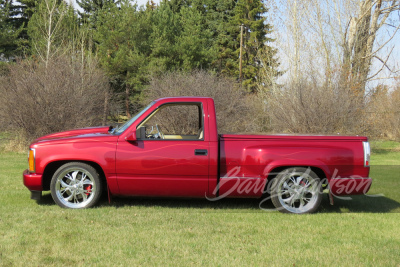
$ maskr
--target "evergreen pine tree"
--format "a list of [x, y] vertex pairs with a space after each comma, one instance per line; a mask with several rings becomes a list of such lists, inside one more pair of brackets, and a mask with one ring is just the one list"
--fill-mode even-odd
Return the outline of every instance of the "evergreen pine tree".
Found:
[[78, 14], [80, 18], [83, 23], [89, 23], [91, 28], [97, 27], [96, 26], [96, 25], [100, 11], [107, 6], [117, 4], [121, 1], [117, 0], [76, 0], [76, 2], [83, 11], [84, 12], [82, 12], [78, 10]]
[[23, 54], [28, 44], [28, 38], [26, 28], [27, 22], [29, 19], [27, 12], [28, 6], [24, 4], [24, 1], [18, 2], [10, 0], [0, 0], [0, 52], [5, 58], [12, 59]]
[[[272, 27], [266, 23], [266, 17], [267, 9], [262, 1], [242, 0], [237, 3], [234, 10], [234, 16], [231, 21], [232, 25], [237, 25], [238, 31], [236, 38], [240, 45], [240, 33], [239, 26], [243, 24], [244, 25], [242, 69], [243, 84], [249, 91], [255, 91], [257, 86], [257, 79], [259, 75], [259, 71], [262, 67], [260, 59], [258, 56], [260, 52], [267, 44], [269, 42], [274, 41], [267, 35], [271, 33]], [[239, 76], [238, 60], [233, 62], [228, 71], [233, 75], [237, 77]], [[232, 54], [233, 58], [239, 58], [240, 47], [238, 46]], [[275, 55], [274, 50], [270, 50], [271, 63], [277, 62], [273, 59]]]
[[[244, 38], [242, 64], [242, 83], [248, 90], [254, 92], [258, 83], [259, 72], [262, 68], [263, 62], [268, 62], [274, 70], [279, 65], [275, 59], [276, 51], [267, 44], [273, 40], [268, 37], [273, 27], [266, 23], [267, 9], [261, 0], [193, 0], [190, 5], [200, 10], [205, 18], [206, 27], [212, 32], [213, 46], [216, 53], [213, 57], [211, 68], [215, 71], [228, 76], [239, 78], [240, 27], [240, 25], [244, 24]], [[261, 61], [259, 57], [261, 50], [264, 57]], [[271, 58], [265, 59], [266, 54]], [[279, 73], [273, 70], [274, 73]]]

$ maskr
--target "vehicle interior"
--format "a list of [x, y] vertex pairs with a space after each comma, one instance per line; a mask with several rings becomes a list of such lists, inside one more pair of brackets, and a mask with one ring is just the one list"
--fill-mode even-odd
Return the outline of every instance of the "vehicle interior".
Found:
[[141, 137], [141, 139], [163, 140], [203, 140], [204, 135], [203, 130], [203, 112], [201, 103], [172, 103], [163, 105], [158, 108], [137, 126], [137, 131], [144, 126], [145, 130], [145, 138]]

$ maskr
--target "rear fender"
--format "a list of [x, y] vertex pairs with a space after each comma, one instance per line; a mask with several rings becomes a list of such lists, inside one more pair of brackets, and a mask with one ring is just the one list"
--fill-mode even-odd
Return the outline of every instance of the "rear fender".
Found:
[[331, 173], [327, 165], [322, 162], [317, 160], [309, 160], [305, 161], [289, 159], [283, 159], [281, 160], [273, 161], [264, 168], [263, 175], [265, 177], [268, 179], [268, 177], [277, 175], [276, 170], [281, 170], [282, 168], [299, 167], [309, 167], [321, 169], [324, 173], [326, 177], [319, 177], [322, 178], [326, 178], [329, 180], [331, 176]]

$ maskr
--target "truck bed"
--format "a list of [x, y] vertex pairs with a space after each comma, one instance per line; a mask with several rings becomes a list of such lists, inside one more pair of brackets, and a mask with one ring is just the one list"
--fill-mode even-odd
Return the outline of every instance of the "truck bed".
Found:
[[[337, 195], [346, 194], [361, 194], [368, 190], [370, 185], [369, 168], [364, 166], [363, 141], [367, 141], [367, 137], [357, 136], [287, 135], [260, 135], [238, 134], [221, 134], [220, 139], [220, 185], [219, 194], [223, 194], [238, 184], [251, 184], [253, 189], [257, 187], [257, 190], [237, 190], [230, 193], [230, 197], [261, 197], [264, 187], [260, 184], [264, 184], [282, 170], [292, 167], [306, 167], [317, 173], [321, 179], [325, 179], [330, 186], [333, 194]], [[346, 192], [338, 187], [338, 183], [344, 186], [353, 180], [358, 184], [363, 183], [364, 179], [368, 179], [368, 183], [358, 188], [354, 187], [350, 192]]]

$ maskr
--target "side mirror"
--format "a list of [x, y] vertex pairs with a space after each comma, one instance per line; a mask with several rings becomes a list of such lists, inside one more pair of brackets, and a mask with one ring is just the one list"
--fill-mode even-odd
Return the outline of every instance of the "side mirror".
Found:
[[124, 139], [129, 142], [133, 142], [137, 140], [136, 133], [136, 131], [133, 131]]

